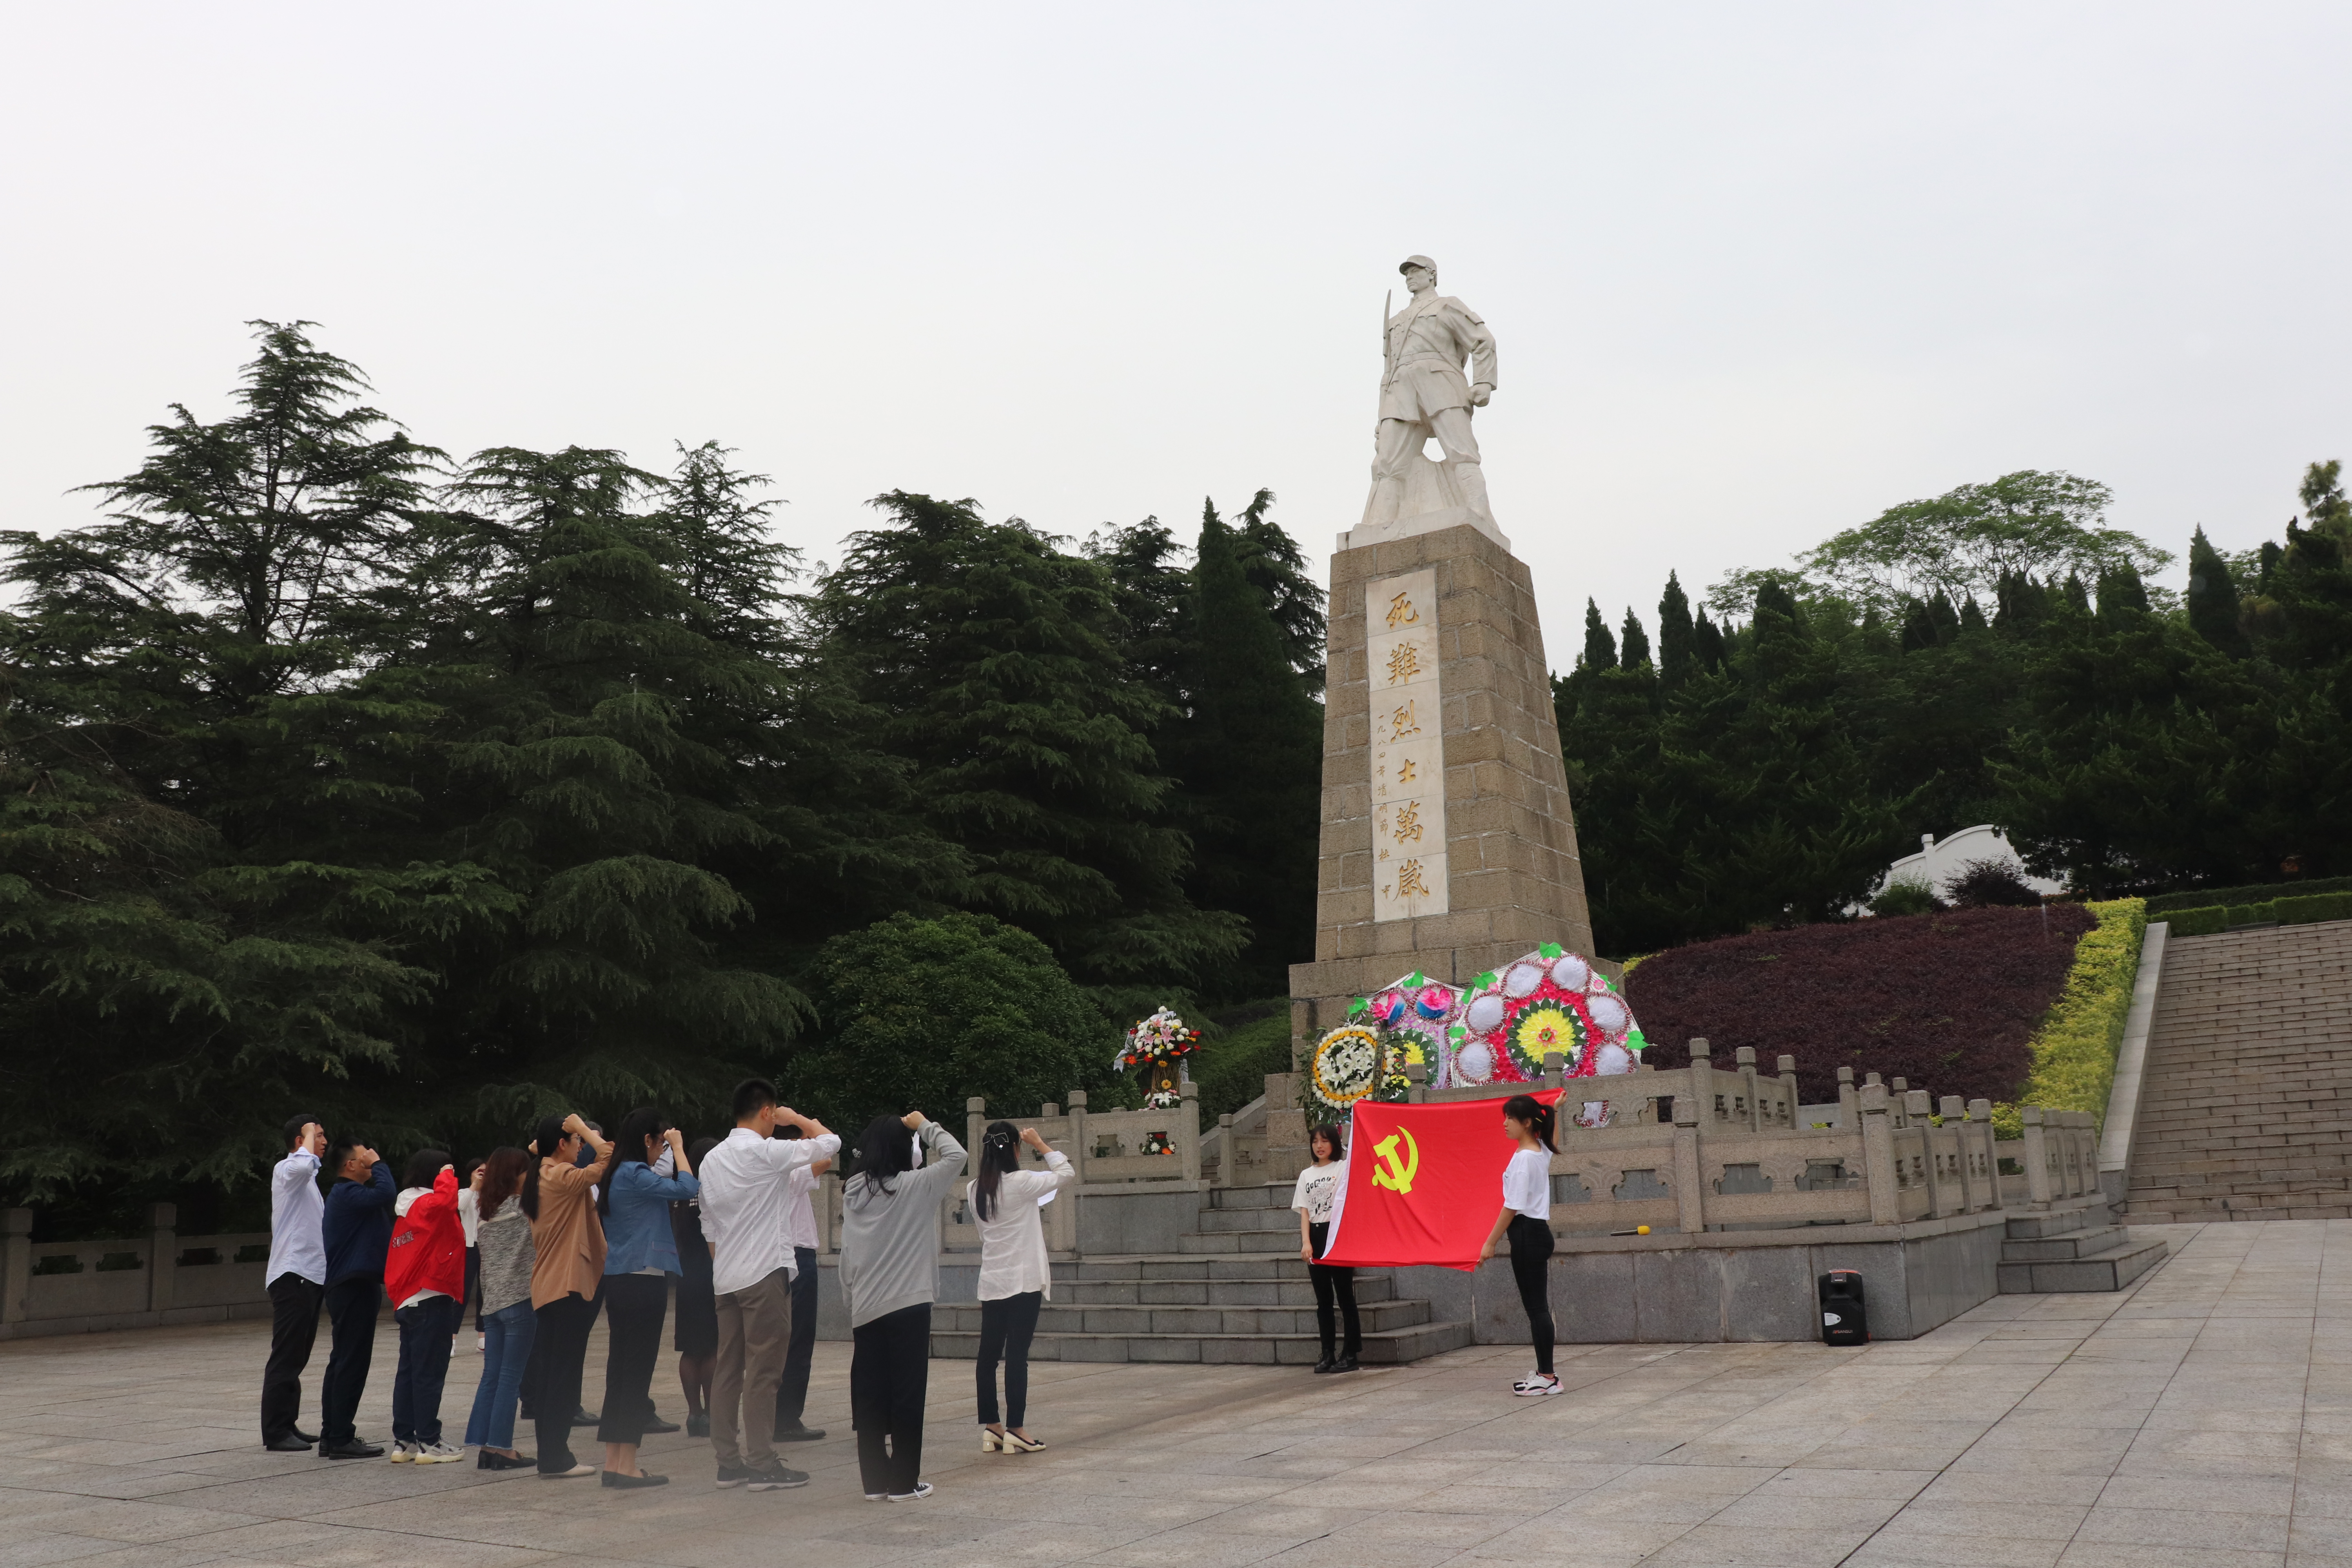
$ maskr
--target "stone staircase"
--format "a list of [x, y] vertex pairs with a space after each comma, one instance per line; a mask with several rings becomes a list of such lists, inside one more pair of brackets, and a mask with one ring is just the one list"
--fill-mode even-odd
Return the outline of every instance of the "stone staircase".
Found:
[[[1312, 1364], [1320, 1352], [1307, 1268], [1297, 1257], [1297, 1224], [1288, 1184], [1213, 1189], [1195, 1231], [1178, 1237], [1178, 1254], [1090, 1258], [1053, 1265], [1053, 1295], [1043, 1310], [1031, 1356], [1040, 1360]], [[1472, 1343], [1471, 1323], [1433, 1321], [1428, 1301], [1397, 1299], [1391, 1271], [1361, 1268], [1355, 1279], [1367, 1363], [1401, 1363]], [[977, 1354], [982, 1309], [976, 1303], [940, 1303], [933, 1312], [932, 1355], [970, 1359]]]
[[2129, 1161], [2126, 1218], [2143, 1223], [2352, 1216], [2352, 921], [2172, 938], [2167, 944]]
[[2074, 1199], [2039, 1212], [2013, 1212], [2008, 1219], [1998, 1275], [2000, 1293], [2113, 1292], [2129, 1284], [2163, 1261], [2168, 1249], [2164, 1240], [2135, 1240], [2128, 1229], [2112, 1223], [2108, 1203], [2103, 1198]]

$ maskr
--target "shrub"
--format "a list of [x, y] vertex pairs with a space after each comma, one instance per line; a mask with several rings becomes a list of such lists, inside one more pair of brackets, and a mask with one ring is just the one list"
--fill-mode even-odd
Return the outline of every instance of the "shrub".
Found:
[[2256, 901], [2273, 897], [2352, 891], [2352, 878], [2305, 879], [2282, 883], [2188, 889], [2158, 896], [2147, 900], [2148, 920], [2169, 919], [2173, 911]]
[[1252, 1006], [1241, 1019], [1222, 1014], [1212, 1021], [1226, 1026], [1226, 1032], [1213, 1038], [1205, 1038], [1190, 1068], [1198, 1090], [1200, 1116], [1203, 1131], [1214, 1126], [1220, 1114], [1235, 1111], [1265, 1092], [1265, 1076], [1293, 1070], [1289, 998], [1284, 997]]
[[814, 979], [824, 1027], [817, 1040], [793, 1052], [781, 1079], [786, 1096], [851, 1138], [872, 1117], [918, 1107], [961, 1132], [967, 1096], [984, 1095], [995, 1114], [1023, 1117], [1105, 1078], [1118, 1038], [1037, 937], [983, 915], [952, 912], [929, 921], [904, 913], [832, 939], [819, 951]]
[[2004, 1132], [2015, 1132], [2015, 1104], [2084, 1111], [2103, 1121], [2137, 977], [2140, 949], [2147, 922], [2144, 900], [2126, 899], [2084, 906], [2099, 923], [2077, 942], [2063, 991], [2031, 1040], [2032, 1071], [2011, 1104], [1998, 1108]]
[[2082, 905], [2060, 904], [2035, 910], [1986, 908], [1751, 933], [1667, 951], [1647, 960], [1627, 982], [1627, 994], [1661, 1068], [1679, 1065], [1693, 1036], [1706, 1036], [1718, 1061], [1741, 1046], [1753, 1047], [1767, 1071], [1779, 1053], [1796, 1057], [1802, 1095], [1811, 1101], [1833, 1100], [1840, 1066], [1906, 1078], [1911, 1087], [1969, 1099], [2011, 1100], [2033, 1066], [2030, 1038], [2064, 987], [2077, 938], [2095, 923]]
[[2012, 861], [1997, 858], [1985, 858], [1964, 863], [1943, 886], [1943, 895], [1948, 903], [1956, 908], [2004, 907], [2037, 907], [2042, 896], [2025, 881], [2018, 866]]
[[2227, 929], [2229, 910], [2219, 906], [2172, 910], [2159, 917], [2168, 924], [2169, 937], [2185, 937], [2218, 934]]
[[2273, 902], [2275, 917], [2281, 924], [2298, 924], [2352, 919], [2352, 892], [2332, 892], [2296, 897], [2282, 897]]
[[1925, 881], [1906, 879], [1894, 880], [1869, 903], [1869, 910], [1874, 916], [1884, 918], [1908, 916], [1939, 910], [1947, 907]]

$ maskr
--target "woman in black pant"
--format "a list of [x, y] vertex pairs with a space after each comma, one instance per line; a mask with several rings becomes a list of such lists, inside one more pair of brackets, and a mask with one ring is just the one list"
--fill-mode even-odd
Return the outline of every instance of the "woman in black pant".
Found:
[[[594, 1467], [575, 1462], [568, 1443], [573, 1413], [578, 1409], [586, 1347], [602, 1282], [606, 1245], [590, 1188], [604, 1179], [614, 1149], [577, 1115], [541, 1121], [532, 1150], [539, 1155], [518, 1196], [520, 1208], [531, 1226], [534, 1248], [531, 1297], [538, 1322], [534, 1360], [539, 1369], [535, 1403], [539, 1475], [550, 1479], [577, 1478], [595, 1473]], [[583, 1141], [596, 1156], [585, 1166], [574, 1163]]]
[[[699, 1200], [673, 1204], [671, 1210], [673, 1238], [679, 1264], [673, 1347], [677, 1356], [677, 1373], [688, 1407], [686, 1429], [689, 1437], [707, 1438], [710, 1434], [709, 1403], [718, 1350], [718, 1337], [712, 1256], [699, 1220]], [[719, 1140], [705, 1137], [689, 1147], [689, 1163], [696, 1171]]]
[[[934, 1488], [919, 1477], [932, 1306], [937, 1297], [938, 1209], [965, 1166], [965, 1150], [945, 1129], [915, 1110], [901, 1118], [882, 1117], [868, 1126], [860, 1142], [858, 1169], [845, 1185], [839, 1271], [854, 1335], [850, 1390], [861, 1477], [867, 1500], [916, 1501], [932, 1495]], [[923, 1162], [917, 1169], [914, 1152], [919, 1137]]]
[[[1016, 1130], [1009, 1121], [992, 1123], [983, 1138], [969, 1201], [982, 1247], [976, 1295], [982, 1305], [982, 1329], [975, 1366], [982, 1449], [985, 1452], [1035, 1452], [1046, 1447], [1024, 1426], [1029, 1351], [1042, 1308], [1051, 1294], [1049, 1249], [1043, 1233], [1041, 1205], [1075, 1180], [1075, 1168], [1065, 1155], [1048, 1146], [1035, 1129]], [[1021, 1169], [1019, 1151], [1025, 1144], [1045, 1163], [1045, 1169]], [[1001, 1357], [1004, 1365], [1005, 1408], [1000, 1420], [995, 1377]]]
[[[1359, 1311], [1353, 1287], [1353, 1268], [1319, 1263], [1328, 1245], [1330, 1218], [1348, 1175], [1342, 1136], [1337, 1125], [1324, 1124], [1312, 1129], [1307, 1139], [1313, 1162], [1296, 1180], [1293, 1207], [1298, 1212], [1301, 1230], [1301, 1257], [1309, 1266], [1322, 1354], [1313, 1370], [1318, 1374], [1358, 1371], [1361, 1342]], [[1334, 1302], [1345, 1331], [1344, 1343], [1335, 1350]]]
[[608, 1314], [608, 1360], [599, 1438], [607, 1447], [602, 1486], [618, 1488], [662, 1485], [667, 1478], [639, 1469], [638, 1447], [647, 1431], [677, 1429], [660, 1422], [649, 1392], [667, 1303], [669, 1278], [680, 1270], [669, 1218], [672, 1202], [698, 1197], [699, 1187], [688, 1162], [682, 1135], [651, 1107], [632, 1110], [616, 1133], [614, 1163], [598, 1191], [597, 1210], [605, 1230], [604, 1292]]
[[1504, 1110], [1505, 1131], [1517, 1146], [1503, 1173], [1503, 1205], [1479, 1256], [1482, 1261], [1493, 1257], [1503, 1236], [1508, 1235], [1512, 1270], [1529, 1324], [1537, 1363], [1535, 1373], [1513, 1384], [1515, 1394], [1538, 1397], [1565, 1392], [1553, 1369], [1554, 1323], [1549, 1301], [1549, 1262], [1555, 1245], [1549, 1222], [1550, 1190], [1549, 1164], [1554, 1152], [1554, 1109], [1525, 1094], [1507, 1100]]

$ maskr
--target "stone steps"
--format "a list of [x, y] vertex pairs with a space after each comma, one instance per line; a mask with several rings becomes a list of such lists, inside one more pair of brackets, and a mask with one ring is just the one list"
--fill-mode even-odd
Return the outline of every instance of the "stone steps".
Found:
[[[1053, 1298], [1042, 1310], [1031, 1356], [1044, 1360], [1309, 1365], [1321, 1355], [1307, 1266], [1301, 1260], [1290, 1183], [1212, 1190], [1197, 1231], [1177, 1237], [1179, 1253], [1066, 1260], [1052, 1266]], [[1356, 1274], [1365, 1362], [1399, 1364], [1472, 1343], [1471, 1323], [1433, 1321], [1429, 1301], [1399, 1298], [1391, 1271], [1366, 1269]], [[977, 1355], [982, 1310], [978, 1303], [940, 1303], [933, 1309], [932, 1354], [968, 1360]]]
[[2001, 1258], [1996, 1268], [2000, 1293], [2061, 1293], [2113, 1291], [2126, 1287], [2162, 1261], [2168, 1251], [2163, 1240], [2135, 1240], [2128, 1229], [2111, 1223], [2109, 1206], [2104, 1199], [2092, 1198], [2053, 1206], [2048, 1210], [2014, 1215], [2006, 1221]]
[[2151, 1029], [2129, 1173], [2126, 1218], [2148, 1222], [2352, 1216], [2352, 921], [2170, 940]]

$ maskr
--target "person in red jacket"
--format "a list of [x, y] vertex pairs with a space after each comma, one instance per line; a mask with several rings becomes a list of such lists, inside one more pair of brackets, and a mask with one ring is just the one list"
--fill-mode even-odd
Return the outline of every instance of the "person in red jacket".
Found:
[[394, 1462], [439, 1463], [461, 1459], [463, 1448], [443, 1442], [439, 1410], [454, 1336], [461, 1318], [465, 1283], [465, 1236], [457, 1201], [458, 1184], [449, 1153], [429, 1149], [412, 1155], [394, 1207], [394, 1223], [385, 1265], [385, 1286], [401, 1334], [394, 1395]]

